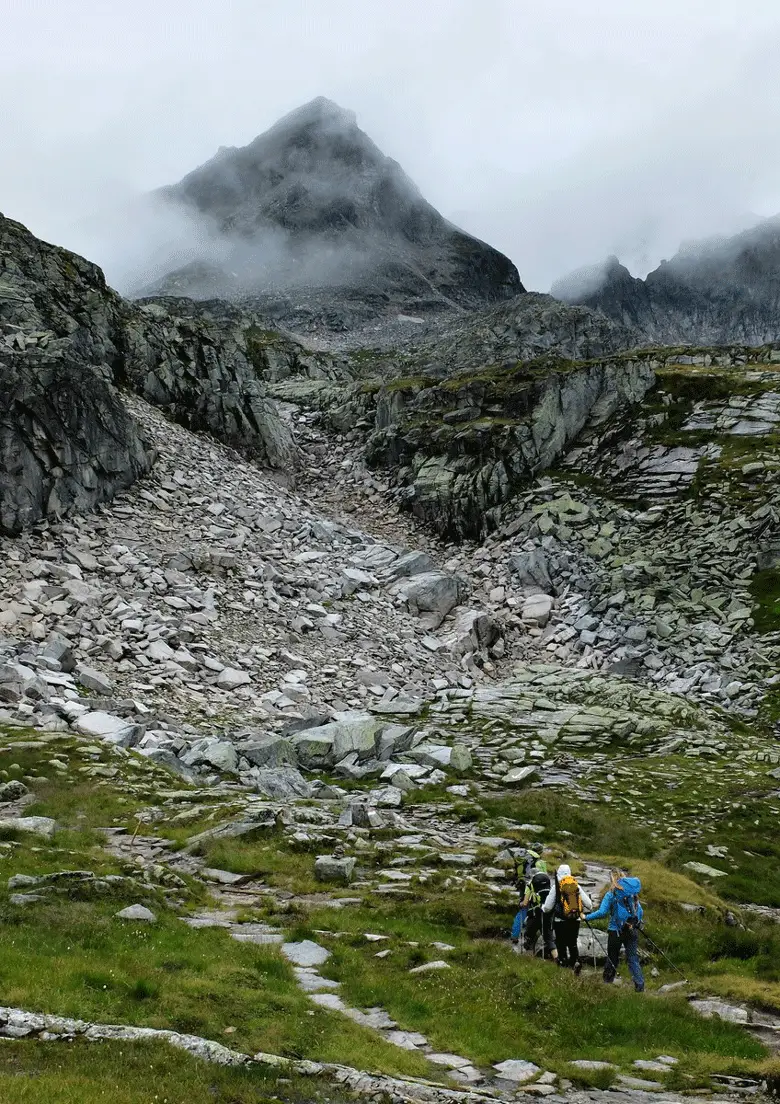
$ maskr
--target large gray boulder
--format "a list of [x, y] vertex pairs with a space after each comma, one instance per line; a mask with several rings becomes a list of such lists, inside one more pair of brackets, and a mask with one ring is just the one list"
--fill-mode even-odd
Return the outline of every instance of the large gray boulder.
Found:
[[509, 568], [517, 577], [518, 583], [521, 587], [533, 589], [536, 593], [553, 594], [554, 590], [546, 557], [541, 548], [536, 547], [532, 549], [512, 554], [509, 558]]
[[350, 857], [340, 858], [329, 855], [321, 855], [315, 859], [315, 877], [318, 881], [346, 885], [352, 881], [356, 860]]
[[257, 792], [276, 800], [296, 798], [309, 798], [312, 793], [311, 784], [305, 780], [297, 769], [291, 767], [267, 768], [257, 768], [242, 777], [242, 781], [250, 782]]
[[438, 631], [438, 637], [455, 658], [492, 647], [501, 635], [501, 629], [495, 618], [484, 610], [476, 610], [465, 607], [456, 607], [449, 622]]
[[295, 745], [290, 739], [274, 734], [265, 734], [258, 736], [253, 736], [249, 742], [238, 746], [239, 753], [254, 766], [262, 768], [274, 768], [297, 765], [297, 757]]
[[398, 582], [393, 589], [393, 593], [406, 602], [411, 612], [416, 613], [432, 612], [444, 617], [461, 602], [466, 592], [466, 583], [457, 576], [439, 571], [428, 571]]
[[352, 752], [356, 752], [359, 758], [368, 758], [373, 756], [376, 750], [377, 736], [383, 725], [383, 721], [366, 714], [357, 713], [345, 715], [343, 719], [315, 728], [306, 730], [292, 739], [302, 766], [310, 768], [330, 766], [339, 762]]

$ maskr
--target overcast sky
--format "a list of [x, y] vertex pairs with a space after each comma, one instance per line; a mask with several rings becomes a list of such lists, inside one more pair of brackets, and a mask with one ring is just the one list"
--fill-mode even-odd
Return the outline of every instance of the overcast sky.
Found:
[[617, 253], [641, 274], [675, 250], [681, 239], [734, 229], [780, 209], [780, 2], [770, 0], [384, 0], [0, 0], [0, 209], [45, 237], [88, 253], [115, 274], [118, 261], [86, 219], [133, 195], [176, 180], [225, 145], [243, 145], [292, 108], [321, 93], [356, 111], [359, 123], [386, 152], [396, 158], [440, 211], [511, 255], [528, 287], [543, 290], [566, 270]]

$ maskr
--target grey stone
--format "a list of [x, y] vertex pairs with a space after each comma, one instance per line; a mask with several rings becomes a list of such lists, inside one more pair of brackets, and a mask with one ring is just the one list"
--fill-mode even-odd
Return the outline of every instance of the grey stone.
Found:
[[437, 971], [451, 969], [450, 964], [443, 960], [435, 960], [413, 968], [408, 971], [410, 975], [417, 975]]
[[255, 768], [247, 777], [251, 779], [251, 783], [257, 791], [273, 799], [307, 798], [311, 796], [312, 788], [297, 769], [291, 767], [275, 768]]
[[324, 964], [331, 955], [330, 951], [311, 940], [305, 940], [298, 942], [291, 942], [282, 944], [281, 949], [283, 955], [296, 966], [303, 967], [314, 967]]
[[500, 1063], [494, 1064], [493, 1068], [502, 1079], [519, 1083], [524, 1083], [534, 1079], [543, 1072], [541, 1068], [530, 1062], [522, 1060], [513, 1060], [509, 1059]]
[[47, 817], [39, 816], [30, 816], [28, 817], [13, 817], [0, 819], [0, 832], [4, 831], [21, 832], [27, 834], [39, 835], [51, 840], [58, 826], [55, 820]]
[[77, 680], [82, 687], [106, 696], [112, 692], [113, 686], [110, 680], [100, 672], [92, 668], [83, 666], [78, 669]]
[[5, 783], [0, 783], [0, 803], [8, 803], [16, 801], [29, 793], [28, 787], [22, 782], [18, 780], [12, 780]]
[[465, 594], [465, 584], [460, 578], [437, 570], [416, 575], [399, 583], [393, 588], [393, 592], [408, 604], [411, 611], [417, 613], [432, 612], [444, 617], [460, 603]]
[[521, 785], [538, 777], [538, 768], [532, 765], [511, 768], [502, 779], [503, 784], [512, 786]]
[[123, 909], [115, 914], [117, 918], [136, 922], [153, 923], [157, 923], [157, 917], [155, 913], [146, 907], [140, 904], [134, 904]]
[[542, 594], [553, 594], [553, 586], [546, 557], [540, 548], [534, 548], [532, 551], [516, 553], [509, 557], [509, 568], [518, 578], [518, 584], [522, 587], [534, 587]]
[[322, 855], [316, 858], [314, 871], [315, 877], [318, 881], [347, 885], [352, 881], [357, 860], [353, 858], [338, 858], [334, 856]]
[[252, 680], [250, 675], [245, 671], [241, 671], [231, 667], [227, 667], [218, 673], [216, 680], [216, 685], [221, 689], [231, 691], [250, 684]]

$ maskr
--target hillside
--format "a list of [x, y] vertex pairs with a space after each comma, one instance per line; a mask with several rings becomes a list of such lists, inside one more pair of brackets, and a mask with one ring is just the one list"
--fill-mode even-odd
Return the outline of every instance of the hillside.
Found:
[[[713, 1091], [731, 1100], [777, 1086], [780, 1031], [778, 777], [780, 349], [771, 345], [624, 350], [634, 333], [587, 309], [528, 294], [453, 319], [405, 345], [322, 350], [279, 330], [247, 303], [120, 299], [96, 267], [0, 219], [0, 363], [7, 402], [0, 420], [0, 851], [4, 1005], [0, 1010], [0, 1096], [29, 1085], [27, 1100], [139, 1103], [154, 1093], [197, 1103], [380, 1097], [417, 1104], [469, 1104], [548, 1095], [554, 1103], [625, 1102]], [[512, 952], [514, 854], [533, 843], [553, 865], [566, 860], [597, 898], [616, 864], [641, 876], [647, 913], [646, 994], [601, 983], [604, 930], [582, 931], [582, 976]]]

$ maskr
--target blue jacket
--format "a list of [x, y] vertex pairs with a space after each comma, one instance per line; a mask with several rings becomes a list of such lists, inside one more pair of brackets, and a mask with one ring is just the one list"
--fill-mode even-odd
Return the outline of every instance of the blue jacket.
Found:
[[[620, 932], [631, 911], [625, 902], [627, 897], [637, 898], [642, 886], [639, 879], [628, 877], [619, 881], [617, 891], [611, 890], [605, 894], [598, 909], [588, 914], [585, 919], [589, 922], [609, 916], [609, 930]], [[643, 911], [641, 903], [636, 899], [636, 916], [641, 924], [643, 917]]]

